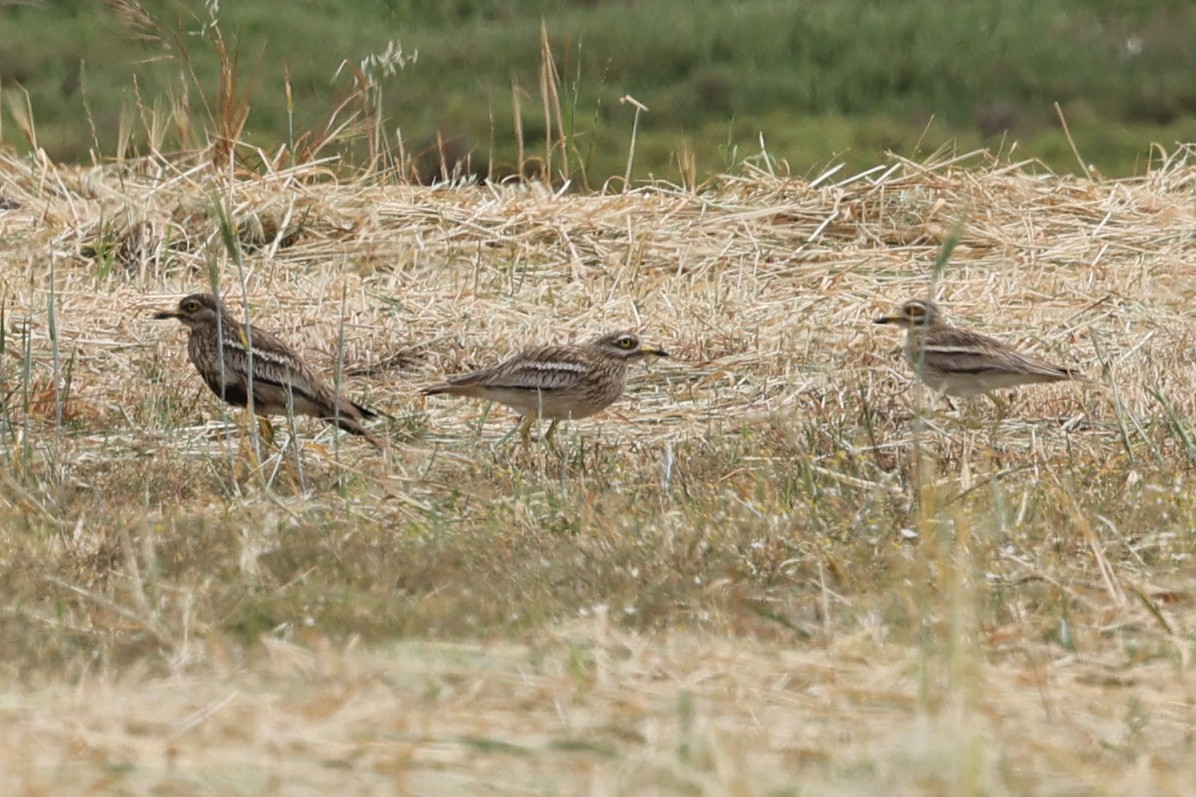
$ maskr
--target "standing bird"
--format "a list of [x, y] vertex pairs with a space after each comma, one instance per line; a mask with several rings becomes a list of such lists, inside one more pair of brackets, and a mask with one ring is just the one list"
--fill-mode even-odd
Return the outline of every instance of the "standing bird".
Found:
[[222, 400], [234, 406], [247, 407], [252, 389], [252, 411], [259, 416], [295, 414], [314, 417], [366, 439], [381, 449], [381, 443], [360, 423], [378, 417], [376, 412], [340, 396], [305, 364], [296, 352], [276, 336], [257, 327], [239, 323], [211, 293], [197, 293], [182, 298], [176, 310], [155, 312], [154, 319], [177, 319], [190, 330], [188, 349], [189, 358], [210, 389]]
[[628, 363], [647, 356], [669, 357], [662, 348], [641, 345], [639, 338], [631, 332], [620, 331], [605, 334], [580, 345], [553, 345], [526, 349], [492, 367], [453, 377], [443, 383], [424, 389], [423, 395], [447, 394], [484, 399], [504, 404], [524, 417], [519, 427], [524, 447], [529, 443], [531, 426], [538, 417], [552, 420], [544, 440], [550, 442], [559, 420], [584, 418], [596, 414], [617, 400], [624, 391]]
[[948, 396], [970, 397], [996, 390], [1030, 384], [1070, 380], [1091, 381], [1076, 370], [1054, 366], [1021, 354], [1012, 348], [988, 336], [950, 326], [943, 318], [940, 310], [932, 301], [916, 300], [906, 301], [895, 314], [875, 319], [875, 324], [894, 324], [908, 329], [904, 350], [905, 359], [924, 383]]

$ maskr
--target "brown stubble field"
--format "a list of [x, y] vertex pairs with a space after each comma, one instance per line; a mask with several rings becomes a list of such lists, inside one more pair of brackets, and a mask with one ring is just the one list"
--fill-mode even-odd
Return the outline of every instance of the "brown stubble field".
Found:
[[[315, 168], [229, 179], [203, 164], [144, 161], [86, 171], [0, 159], [0, 193], [20, 206], [0, 212], [0, 274], [4, 288], [2, 550], [4, 672], [0, 764], [24, 793], [325, 794], [337, 787], [370, 794], [505, 793], [875, 794], [877, 787], [927, 794], [1190, 794], [1196, 786], [1196, 692], [1190, 664], [1196, 620], [1192, 319], [1195, 168], [1181, 148], [1165, 167], [1133, 182], [1057, 178], [971, 156], [805, 180], [756, 171], [693, 191], [661, 184], [611, 195], [558, 194], [540, 186], [422, 188], [337, 179]], [[346, 391], [387, 413], [385, 453], [305, 419], [296, 422], [301, 446], [253, 450], [253, 427], [215, 402], [186, 361], [184, 329], [150, 318], [215, 275], [230, 305], [295, 344], [327, 375], [343, 368]], [[530, 342], [577, 339], [627, 326], [675, 356], [634, 370], [627, 397], [608, 412], [564, 428], [558, 452], [518, 448], [506, 409], [417, 392], [444, 374], [486, 364]], [[911, 386], [897, 331], [870, 323], [897, 302], [934, 291], [952, 320], [1090, 374], [1097, 384], [1032, 387], [1008, 396], [1003, 417], [983, 399], [952, 412]], [[960, 241], [937, 281], [930, 266], [955, 229]], [[237, 223], [240, 255], [221, 236], [221, 211]]]

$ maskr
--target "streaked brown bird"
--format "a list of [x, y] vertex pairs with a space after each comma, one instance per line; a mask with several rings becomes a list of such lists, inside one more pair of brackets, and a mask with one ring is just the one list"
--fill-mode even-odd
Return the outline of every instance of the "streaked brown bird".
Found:
[[949, 396], [971, 397], [999, 389], [1037, 383], [1045, 383], [1069, 380], [1092, 381], [1074, 369], [1054, 366], [1022, 354], [1007, 345], [987, 336], [948, 325], [936, 303], [925, 300], [911, 300], [904, 303], [894, 314], [875, 319], [874, 323], [899, 325], [907, 329], [904, 356], [919, 378], [930, 387]]
[[381, 449], [380, 441], [361, 425], [363, 421], [377, 417], [377, 413], [336, 393], [331, 386], [312, 371], [294, 350], [276, 336], [255, 326], [242, 324], [211, 293], [195, 293], [182, 298], [176, 309], [155, 312], [154, 319], [177, 319], [190, 330], [188, 349], [189, 358], [212, 392], [227, 403], [239, 407], [248, 406], [252, 388], [252, 410], [257, 416], [287, 415], [289, 406], [294, 414], [314, 417], [366, 439]]
[[544, 439], [549, 443], [559, 421], [589, 417], [606, 408], [623, 394], [629, 362], [648, 356], [668, 357], [662, 348], [643, 345], [635, 334], [626, 330], [602, 335], [580, 345], [552, 345], [525, 349], [497, 365], [470, 373], [452, 377], [445, 382], [422, 390], [423, 395], [449, 394], [489, 400], [504, 404], [523, 416], [519, 429], [524, 446], [529, 445], [531, 425], [539, 418], [550, 419], [551, 423]]

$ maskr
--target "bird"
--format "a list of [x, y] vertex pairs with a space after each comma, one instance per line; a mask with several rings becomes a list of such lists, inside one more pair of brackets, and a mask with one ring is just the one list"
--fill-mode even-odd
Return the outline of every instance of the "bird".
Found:
[[549, 444], [559, 421], [592, 416], [615, 402], [624, 391], [629, 362], [650, 356], [669, 357], [665, 349], [641, 344], [637, 334], [625, 330], [603, 334], [581, 344], [530, 347], [491, 367], [457, 376], [422, 390], [423, 395], [447, 394], [489, 400], [508, 406], [523, 417], [519, 429], [524, 447], [529, 444], [532, 424], [540, 417], [552, 421], [543, 439]]
[[379, 449], [383, 446], [361, 423], [378, 417], [378, 413], [340, 395], [310, 368], [292, 348], [272, 333], [237, 321], [218, 298], [210, 293], [195, 293], [182, 298], [174, 310], [161, 310], [154, 313], [155, 320], [176, 319], [189, 329], [188, 354], [190, 360], [211, 391], [223, 401], [236, 407], [246, 407], [252, 398], [252, 411], [262, 419], [272, 435], [267, 416], [293, 414], [314, 417], [367, 440]]
[[922, 382], [948, 396], [971, 397], [989, 393], [994, 390], [1030, 384], [1072, 380], [1087, 382], [1091, 380], [1079, 371], [1064, 367], [1058, 367], [1022, 354], [1006, 344], [985, 335], [954, 327], [947, 323], [937, 305], [933, 301], [914, 299], [903, 303], [894, 314], [875, 319], [873, 323], [898, 325], [907, 328], [904, 356]]

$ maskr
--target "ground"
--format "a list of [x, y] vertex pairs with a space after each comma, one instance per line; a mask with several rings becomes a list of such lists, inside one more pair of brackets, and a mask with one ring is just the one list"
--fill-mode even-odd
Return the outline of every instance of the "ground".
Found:
[[[16, 157], [0, 158], [0, 272], [4, 291], [0, 492], [3, 767], [27, 793], [316, 794], [343, 787], [362, 793], [806, 793], [1191, 794], [1195, 785], [1193, 647], [1193, 384], [1191, 152], [1175, 150], [1164, 168], [1130, 182], [1053, 176], [976, 154], [798, 180], [759, 168], [690, 188], [654, 183], [626, 192], [580, 195], [536, 185], [411, 187], [374, 175], [338, 179], [323, 165], [236, 176], [202, 157], [68, 168]], [[352, 396], [390, 416], [373, 428], [389, 442], [384, 452], [313, 421], [280, 419], [274, 447], [239, 412], [219, 406], [186, 361], [184, 328], [151, 315], [215, 281], [232, 309], [282, 336]], [[627, 326], [675, 356], [635, 369], [623, 402], [558, 434], [560, 450], [520, 448], [505, 408], [418, 392], [446, 374], [489, 363], [528, 343], [571, 340]], [[896, 330], [870, 323], [902, 299], [934, 294], [952, 320], [1089, 375], [1094, 382], [1031, 387], [951, 409], [912, 383]], [[935, 257], [957, 239], [950, 261], [936, 273]]]

